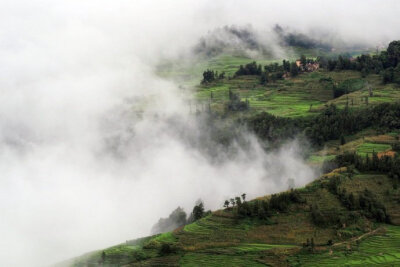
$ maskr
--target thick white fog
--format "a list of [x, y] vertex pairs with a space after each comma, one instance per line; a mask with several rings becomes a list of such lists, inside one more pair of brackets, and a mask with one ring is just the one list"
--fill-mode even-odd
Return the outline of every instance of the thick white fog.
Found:
[[[272, 155], [265, 153], [252, 134], [245, 135], [249, 145], [246, 150], [237, 145], [237, 154], [229, 157], [222, 151], [217, 155], [219, 159], [216, 164], [194, 143], [205, 127], [202, 121], [191, 115], [178, 86], [172, 82], [157, 77], [153, 70], [160, 59], [187, 55], [202, 35], [213, 29], [227, 25], [250, 25], [259, 30], [270, 29], [276, 22], [306, 32], [317, 32], [328, 30], [334, 38], [373, 45], [399, 38], [400, 28], [396, 27], [400, 8], [398, 1], [301, 1], [301, 5], [290, 1], [92, 1], [30, 1], [2, 0], [0, 7], [0, 266], [43, 266], [90, 251], [149, 234], [152, 225], [161, 217], [166, 217], [176, 206], [183, 206], [188, 211], [199, 197], [205, 201], [206, 208], [218, 209], [226, 198], [246, 192], [250, 198], [288, 189], [288, 179], [293, 178], [297, 187], [315, 179], [315, 174], [300, 158], [302, 148], [295, 142], [288, 144]], [[137, 115], [135, 106], [147, 99], [140, 107], [145, 113]], [[274, 40], [266, 37], [265, 42]]]

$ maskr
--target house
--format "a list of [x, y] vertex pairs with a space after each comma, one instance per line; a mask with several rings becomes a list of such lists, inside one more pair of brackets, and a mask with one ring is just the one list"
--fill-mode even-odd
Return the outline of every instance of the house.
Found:
[[319, 63], [317, 62], [309, 62], [304, 65], [303, 64], [302, 65], [300, 60], [296, 60], [296, 64], [299, 69], [304, 72], [310, 72], [315, 71], [319, 69]]

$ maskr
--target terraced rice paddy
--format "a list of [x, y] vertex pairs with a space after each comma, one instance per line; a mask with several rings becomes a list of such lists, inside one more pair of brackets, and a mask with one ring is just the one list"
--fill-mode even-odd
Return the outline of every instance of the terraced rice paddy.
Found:
[[374, 266], [400, 266], [400, 226], [388, 226], [385, 226], [388, 231], [383, 235], [369, 237], [364, 240], [357, 246], [352, 247], [351, 250], [340, 250], [338, 251], [334, 250], [333, 253], [328, 252], [312, 254], [299, 254], [290, 258], [290, 263], [294, 266]]
[[259, 263], [254, 260], [256, 259], [249, 256], [245, 256], [241, 255], [237, 256], [231, 255], [212, 255], [204, 253], [188, 253], [183, 256], [179, 262], [180, 266], [189, 266], [187, 267], [196, 266], [208, 266], [213, 267], [213, 266], [217, 267], [224, 266], [266, 266], [263, 264]]
[[362, 156], [366, 156], [367, 154], [372, 155], [373, 152], [379, 153], [377, 152], [383, 152], [391, 150], [392, 147], [390, 145], [386, 144], [368, 143], [364, 143], [357, 147], [357, 153]]

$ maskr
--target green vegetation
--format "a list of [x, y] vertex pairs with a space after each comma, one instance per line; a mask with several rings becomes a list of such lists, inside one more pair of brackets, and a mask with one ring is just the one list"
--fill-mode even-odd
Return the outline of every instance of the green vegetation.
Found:
[[400, 264], [400, 254], [399, 250], [400, 244], [400, 226], [386, 226], [386, 231], [380, 235], [370, 236], [359, 242], [354, 243], [347, 248], [339, 247], [341, 248], [332, 247], [330, 251], [327, 249], [313, 254], [305, 253], [300, 253], [289, 258], [289, 264], [292, 266], [370, 266], [374, 265], [387, 266], [396, 266]]
[[[390, 265], [397, 264], [400, 259], [398, 250], [400, 239], [400, 226], [388, 224], [377, 224], [374, 215], [370, 217], [366, 211], [370, 212], [372, 207], [383, 208], [389, 217], [394, 219], [390, 223], [400, 224], [398, 206], [400, 195], [400, 188], [395, 188], [396, 180], [384, 174], [354, 174], [354, 169], [344, 168], [325, 175], [303, 188], [248, 201], [245, 194], [229, 202], [225, 209], [216, 211], [190, 224], [170, 232], [143, 239], [135, 240], [97, 252], [76, 261], [74, 266], [84, 266], [100, 262], [107, 266], [114, 264], [132, 264], [139, 262], [145, 266], [155, 264], [187, 266], [219, 266], [223, 264], [230, 266], [256, 266], [264, 264], [276, 265], [283, 262], [287, 263], [291, 266], [314, 266], [322, 263], [333, 266], [342, 265], [361, 265], [377, 263]], [[245, 215], [240, 212], [245, 202], [251, 207], [262, 202], [270, 204], [268, 220]], [[359, 204], [349, 207], [345, 199], [350, 194], [354, 194]], [[322, 225], [314, 219], [315, 206], [325, 221]], [[370, 204], [362, 204], [368, 200]], [[370, 190], [367, 194], [366, 189]]]
[[206, 61], [200, 61], [186, 69], [179, 66], [163, 72], [167, 65], [160, 69], [160, 74], [184, 77], [181, 83], [196, 91], [196, 104], [206, 104], [209, 121], [226, 125], [226, 131], [216, 131], [218, 145], [229, 142], [234, 134], [233, 129], [245, 128], [253, 132], [261, 142], [272, 144], [268, 149], [294, 138], [312, 145], [306, 156], [310, 164], [322, 166], [324, 174], [313, 182], [301, 188], [248, 200], [245, 194], [227, 199], [221, 206], [221, 210], [206, 212], [201, 201], [195, 205], [189, 217], [179, 208], [155, 225], [164, 233], [136, 240], [77, 258], [73, 266], [88, 266], [92, 265], [117, 266], [125, 264], [131, 266], [273, 266], [360, 266], [379, 265], [394, 266], [400, 264], [400, 158], [396, 152], [399, 148], [400, 116], [400, 91], [395, 84], [400, 55], [395, 51], [398, 43], [392, 43], [387, 52], [372, 56], [361, 55], [357, 59], [344, 56], [336, 57], [321, 57], [317, 59], [308, 53], [306, 47], [320, 45], [301, 36], [283, 34], [284, 42], [301, 44], [300, 50], [307, 55], [300, 58], [300, 64], [293, 58], [281, 62], [264, 59], [255, 61], [239, 56], [221, 54]]
[[383, 152], [391, 150], [391, 146], [387, 144], [366, 143], [365, 143], [363, 143], [363, 144], [357, 147], [357, 153], [362, 156], [368, 155], [366, 154], [372, 155], [373, 152]]
[[258, 263], [254, 260], [254, 257], [248, 256], [242, 257], [244, 256], [221, 255], [215, 255], [196, 253], [187, 253], [179, 262], [180, 266], [213, 266], [217, 267], [222, 266], [265, 266], [264, 264]]

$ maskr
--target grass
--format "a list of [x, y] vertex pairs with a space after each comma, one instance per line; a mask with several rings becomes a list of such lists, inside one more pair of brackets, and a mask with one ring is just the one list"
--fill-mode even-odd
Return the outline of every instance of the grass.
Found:
[[359, 155], [364, 156], [368, 155], [366, 154], [372, 155], [373, 152], [379, 153], [377, 152], [383, 152], [391, 150], [391, 146], [387, 144], [368, 143], [364, 143], [359, 146], [358, 146], [356, 151]]
[[[241, 76], [230, 79], [226, 79], [215, 84], [207, 86], [197, 86], [196, 93], [196, 98], [201, 101], [205, 101], [217, 104], [222, 105], [228, 101], [229, 89], [238, 94], [243, 100], [247, 99], [250, 104], [250, 108], [252, 112], [260, 112], [265, 111], [279, 116], [290, 117], [311, 116], [318, 112], [328, 104], [334, 104], [341, 108], [348, 106], [351, 108], [363, 108], [369, 105], [378, 104], [384, 102], [392, 102], [400, 100], [400, 91], [392, 85], [382, 85], [379, 75], [370, 75], [365, 78], [361, 78], [359, 72], [355, 71], [350, 71], [330, 72], [323, 70], [319, 70], [311, 73], [303, 73], [296, 77], [285, 80], [279, 80], [273, 83], [269, 83], [265, 86], [259, 84], [259, 76]], [[329, 78], [333, 79], [337, 86], [347, 88], [350, 93], [337, 98], [333, 98], [332, 85], [325, 82], [320, 82], [321, 78]], [[370, 97], [368, 87], [372, 87], [373, 95], [374, 96]], [[364, 99], [368, 96], [368, 102]]]
[[[371, 236], [351, 245], [351, 249], [345, 249], [343, 245], [332, 247], [332, 255], [326, 245], [330, 239], [336, 244], [364, 234], [375, 228], [373, 223], [366, 218], [362, 218], [354, 224], [338, 227], [318, 227], [312, 222], [309, 205], [313, 203], [317, 204], [322, 211], [337, 210], [342, 213], [349, 212], [342, 205], [337, 196], [329, 192], [324, 185], [331, 179], [322, 177], [298, 191], [305, 203], [292, 204], [287, 212], [276, 212], [266, 221], [255, 218], [238, 219], [228, 210], [217, 211], [208, 216], [174, 231], [146, 238], [129, 241], [127, 243], [105, 249], [106, 259], [104, 263], [113, 266], [135, 264], [140, 261], [141, 266], [248, 266], [277, 265], [288, 260], [291, 266], [341, 266], [352, 265], [367, 266], [372, 264], [397, 265], [399, 260], [400, 234], [400, 226], [386, 225], [387, 231], [385, 235]], [[339, 186], [357, 195], [366, 188], [374, 192], [377, 197], [387, 208], [388, 213], [393, 219], [400, 218], [400, 214], [397, 201], [400, 197], [400, 189], [394, 189], [393, 182], [387, 175], [370, 173], [361, 173], [348, 178], [343, 167], [342, 172], [335, 172], [344, 179]], [[101, 251], [97, 251], [89, 256], [76, 261], [74, 266], [86, 266], [95, 265], [101, 262]], [[168, 243], [177, 248], [177, 252], [162, 256], [158, 253], [162, 243]], [[312, 237], [318, 249], [314, 254], [302, 249], [302, 244]]]
[[153, 240], [155, 240], [159, 242], [172, 243], [176, 242], [177, 240], [177, 239], [172, 232], [166, 232], [168, 233], [163, 233], [154, 238]]
[[251, 243], [243, 243], [245, 244], [241, 244], [234, 249], [240, 252], [247, 252], [245, 253], [257, 252], [271, 249], [278, 248], [290, 248], [295, 246], [289, 245], [285, 245], [269, 244]]
[[[195, 234], [206, 235], [211, 233], [212, 231], [207, 225], [199, 221], [185, 226], [184, 228], [184, 232]], [[207, 220], [203, 220], [206, 222], [207, 222]]]
[[[342, 213], [348, 212], [336, 196], [325, 188], [332, 176], [341, 176], [344, 180], [340, 186], [355, 195], [367, 188], [375, 193], [378, 199], [384, 203], [393, 223], [400, 224], [400, 189], [394, 189], [393, 181], [386, 175], [370, 173], [359, 173], [351, 178], [340, 172], [333, 172], [324, 176], [298, 191], [306, 203], [292, 204], [287, 212], [273, 213], [267, 222], [254, 218], [241, 219], [235, 218], [229, 210], [219, 211], [188, 225], [170, 232], [150, 237], [128, 241], [124, 244], [105, 249], [106, 257], [105, 263], [114, 266], [133, 264], [140, 260], [140, 266], [260, 266], [285, 264], [287, 258], [292, 266], [341, 266], [352, 265], [365, 266], [381, 264], [391, 266], [400, 265], [400, 226], [386, 225], [387, 231], [385, 235], [368, 237], [346, 250], [342, 246], [334, 247], [331, 254], [326, 245], [329, 239], [337, 243], [362, 234], [374, 228], [373, 222], [365, 218], [352, 225], [329, 227], [317, 227], [311, 219], [310, 204], [317, 204], [322, 211], [336, 210]], [[209, 86], [199, 86], [202, 71], [208, 68], [221, 72], [225, 71], [227, 76], [232, 76], [239, 66], [249, 63], [253, 59], [229, 55], [221, 55], [212, 59], [200, 61], [190, 65], [167, 62], [159, 70], [159, 74], [165, 77], [173, 77], [190, 90], [195, 90], [196, 99], [205, 103], [211, 102], [211, 108], [223, 110], [228, 99], [229, 89], [240, 95], [243, 100], [247, 99], [251, 105], [248, 114], [266, 111], [279, 116], [290, 117], [312, 116], [331, 103], [343, 109], [347, 104], [351, 108], [361, 108], [367, 106], [365, 97], [370, 95], [366, 87], [367, 82], [373, 89], [373, 97], [369, 97], [368, 105], [384, 102], [392, 102], [400, 99], [400, 91], [392, 85], [382, 85], [378, 75], [370, 75], [361, 79], [360, 72], [351, 71], [329, 72], [321, 70], [310, 73], [304, 73], [294, 78], [279, 81], [262, 86], [256, 76], [242, 76], [224, 80]], [[310, 156], [308, 162], [320, 164], [325, 160], [331, 159], [337, 154], [346, 151], [355, 151], [361, 155], [390, 150], [391, 145], [398, 142], [399, 131], [383, 135], [372, 129], [368, 129], [351, 136], [346, 136], [346, 145], [340, 145], [338, 140], [327, 142], [327, 148]], [[330, 77], [339, 85], [350, 88], [351, 93], [335, 99], [332, 95], [332, 89], [319, 80]], [[89, 266], [98, 264], [101, 259], [102, 249], [76, 261], [75, 266]], [[301, 250], [301, 244], [310, 238], [314, 238], [316, 245], [322, 248], [314, 254]], [[168, 243], [178, 248], [178, 252], [165, 256], [160, 256], [159, 249], [162, 243]], [[256, 62], [264, 65], [274, 60], [262, 59]]]
[[205, 86], [199, 87], [196, 95], [197, 99], [204, 101], [209, 101], [215, 104], [223, 104], [227, 102], [229, 98], [229, 90], [240, 95], [243, 100], [249, 100], [251, 111], [256, 112], [266, 111], [279, 116], [292, 117], [311, 115], [315, 114], [315, 110], [319, 108], [332, 97], [331, 91], [325, 90], [319, 82], [321, 73], [311, 73], [301, 74], [302, 77], [291, 81], [287, 80], [281, 80], [266, 86], [259, 85], [259, 78], [256, 76], [241, 76], [210, 86]]
[[213, 266], [217, 267], [224, 266], [266, 266], [263, 264], [259, 263], [255, 261], [255, 258], [248, 255], [247, 256], [239, 255], [241, 256], [227, 255], [217, 255], [197, 253], [186, 253], [181, 259], [179, 263], [180, 266], [208, 266], [213, 267]]
[[[256, 113], [264, 111], [280, 116], [291, 117], [313, 116], [327, 104], [335, 104], [341, 109], [347, 105], [351, 108], [360, 108], [385, 102], [392, 102], [400, 100], [400, 91], [391, 84], [383, 85], [380, 76], [376, 74], [371, 74], [364, 78], [361, 77], [360, 72], [347, 70], [329, 72], [324, 70], [320, 70], [310, 73], [303, 73], [294, 78], [269, 83], [265, 86], [259, 85], [259, 76], [243, 76], [232, 78], [240, 65], [244, 65], [255, 60], [237, 55], [222, 54], [216, 57], [189, 62], [178, 63], [174, 62], [165, 62], [159, 66], [158, 71], [159, 75], [177, 81], [182, 87], [190, 91], [195, 91], [195, 99], [201, 102], [210, 103], [213, 111], [224, 112], [224, 105], [228, 101], [229, 89], [238, 94], [243, 100], [248, 99], [250, 105], [251, 113]], [[225, 72], [227, 78], [209, 86], [199, 86], [202, 78], [202, 72], [207, 69], [211, 69], [220, 72]], [[350, 93], [334, 99], [331, 84], [324, 82], [320, 82], [321, 78], [332, 78], [336, 86], [346, 88]], [[275, 62], [282, 61], [269, 58], [260, 58], [255, 61], [263, 66]], [[315, 51], [298, 51], [311, 57], [315, 55]], [[368, 87], [372, 88], [374, 96], [370, 97]], [[368, 102], [364, 99], [368, 96]], [[291, 59], [295, 59], [294, 54]]]
[[364, 240], [358, 245], [353, 245], [349, 250], [333, 250], [331, 254], [329, 251], [314, 254], [308, 253], [303, 253], [290, 257], [289, 263], [293, 266], [370, 266], [374, 265], [387, 266], [396, 266], [400, 265], [400, 227], [387, 225], [387, 229], [385, 235], [373, 236], [369, 237]]
[[[202, 78], [202, 73], [207, 69], [211, 69], [220, 73], [224, 71], [226, 77], [234, 75], [240, 65], [244, 65], [255, 60], [241, 55], [222, 54], [212, 58], [197, 59], [195, 62], [191, 61], [187, 62], [176, 62], [166, 61], [161, 63], [156, 70], [159, 76], [177, 81], [182, 85], [186, 87], [194, 87], [199, 84]], [[260, 58], [256, 60], [258, 64], [266, 65], [278, 61], [270, 58]]]

